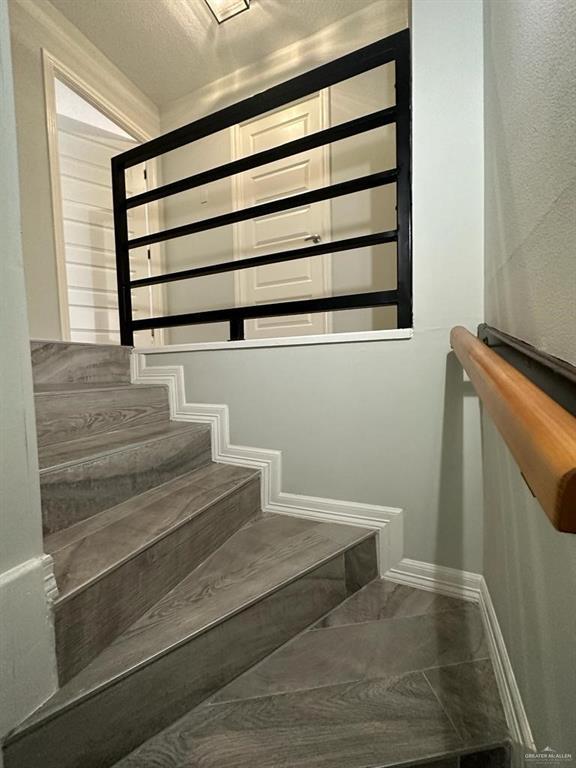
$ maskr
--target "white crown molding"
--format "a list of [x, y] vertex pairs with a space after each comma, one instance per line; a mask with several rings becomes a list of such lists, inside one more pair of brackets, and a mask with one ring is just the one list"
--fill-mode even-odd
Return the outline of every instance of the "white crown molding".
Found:
[[385, 574], [386, 578], [395, 582], [446, 595], [476, 602], [479, 606], [502, 703], [508, 726], [515, 749], [515, 762], [520, 765], [527, 750], [536, 751], [536, 747], [509, 656], [485, 579], [482, 575], [409, 559], [404, 559]]
[[62, 68], [66, 68], [77, 77], [85, 81], [87, 87], [96, 94], [99, 108], [108, 104], [115, 109], [122, 109], [126, 116], [126, 121], [137, 128], [143, 139], [158, 135], [160, 128], [160, 119], [158, 107], [76, 27], [50, 3], [37, 0], [12, 0], [10, 13], [11, 33], [28, 47], [48, 48], [59, 60]]
[[403, 551], [403, 511], [396, 508], [287, 493], [282, 491], [282, 453], [276, 450], [234, 445], [230, 443], [229, 413], [228, 405], [186, 403], [184, 371], [182, 366], [162, 366], [147, 368], [145, 355], [136, 349], [131, 358], [133, 383], [152, 383], [168, 386], [171, 416], [175, 421], [189, 421], [209, 424], [211, 428], [212, 444], [212, 457], [213, 461], [255, 468], [261, 471], [261, 498], [262, 508], [265, 512], [295, 516], [314, 520], [353, 525], [377, 530], [379, 565], [381, 576], [400, 561]]

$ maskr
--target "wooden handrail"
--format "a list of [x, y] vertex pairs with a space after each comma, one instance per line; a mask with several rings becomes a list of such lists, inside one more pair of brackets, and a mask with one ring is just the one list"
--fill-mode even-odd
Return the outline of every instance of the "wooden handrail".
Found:
[[457, 325], [451, 332], [451, 345], [485, 407], [512, 453], [528, 485], [555, 527], [562, 532], [576, 533], [576, 419], [522, 374], [464, 328]]

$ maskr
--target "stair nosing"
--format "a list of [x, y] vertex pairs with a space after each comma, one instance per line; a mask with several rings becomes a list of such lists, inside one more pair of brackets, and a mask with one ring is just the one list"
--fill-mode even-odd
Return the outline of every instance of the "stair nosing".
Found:
[[[355, 541], [340, 545], [334, 551], [271, 587], [261, 592], [257, 595], [193, 632], [180, 640], [169, 645], [152, 655], [129, 667], [118, 674], [86, 691], [82, 691], [65, 703], [62, 707], [51, 712], [44, 718], [39, 719], [27, 728], [17, 729], [4, 740], [6, 745], [17, 741], [65, 713], [75, 706], [96, 696], [106, 689], [114, 687], [128, 677], [209, 631], [214, 627], [227, 621], [300, 578], [322, 566], [371, 537], [376, 537], [377, 530], [367, 528], [364, 535], [358, 537]], [[345, 524], [349, 528], [361, 529], [357, 526]], [[282, 513], [270, 513], [275, 515], [282, 516]], [[315, 522], [322, 524], [319, 520]]]
[[85, 346], [101, 348], [122, 349], [129, 350], [131, 353], [134, 349], [134, 346], [110, 343], [86, 342], [82, 341], [46, 339], [38, 338], [31, 338], [29, 341], [30, 344], [49, 344], [67, 346]]
[[[117, 389], [135, 390], [167, 388], [169, 385], [148, 383], [140, 383], [136, 384], [128, 382], [106, 383], [97, 384], [92, 382], [84, 384], [80, 383], [75, 386], [73, 382], [62, 383], [62, 388], [49, 390], [40, 390], [34, 389], [33, 392], [34, 397], [52, 397], [64, 394], [77, 394], [96, 391], [109, 391]], [[72, 388], [67, 389], [67, 385]]]
[[[259, 470], [255, 469], [249, 477], [245, 478], [213, 499], [205, 503], [194, 512], [194, 514], [179, 522], [162, 533], [156, 536], [134, 551], [128, 556], [111, 566], [100, 572], [95, 576], [73, 590], [57, 597], [54, 602], [56, 606], [61, 605], [81, 593], [155, 545], [160, 541], [169, 536], [198, 516], [205, 512], [208, 508], [240, 490], [245, 486], [259, 477]], [[128, 501], [132, 501], [136, 499], [182, 478], [188, 474], [193, 474], [201, 468], [197, 468], [188, 473], [184, 473], [157, 486], [116, 505], [117, 508]], [[58, 553], [67, 547], [63, 547], [50, 553], [54, 559]], [[108, 526], [104, 525], [93, 533], [103, 530]], [[109, 511], [116, 508], [112, 507], [103, 511]]]
[[[172, 433], [160, 434], [137, 441], [128, 443], [124, 445], [107, 449], [103, 449], [78, 459], [73, 459], [56, 464], [40, 468], [39, 471], [40, 476], [72, 467], [91, 463], [101, 458], [137, 449], [145, 445], [171, 438], [180, 433], [181, 434], [188, 431], [205, 432], [210, 432], [210, 426], [199, 422], [181, 422], [170, 420], [166, 424], [182, 424], [183, 428]], [[120, 426], [116, 429], [112, 429], [97, 434], [101, 436], [108, 434], [115, 434], [126, 429], [126, 427]], [[71, 443], [77, 441], [63, 441], [63, 443]], [[55, 445], [62, 445], [62, 443], [55, 443]], [[85, 438], [77, 438], [80, 440]]]

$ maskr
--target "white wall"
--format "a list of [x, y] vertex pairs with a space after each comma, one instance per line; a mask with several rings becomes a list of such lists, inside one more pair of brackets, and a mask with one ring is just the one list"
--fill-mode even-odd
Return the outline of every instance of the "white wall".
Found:
[[61, 329], [52, 207], [42, 59], [43, 48], [79, 77], [107, 103], [116, 108], [143, 131], [154, 137], [159, 131], [159, 118], [157, 108], [71, 24], [48, 2], [40, 0], [9, 0], [19, 158], [23, 246], [30, 331], [33, 338], [61, 339]]
[[53, 633], [45, 592], [38, 468], [30, 356], [20, 229], [16, 136], [7, 7], [6, 0], [0, 0], [0, 179], [0, 230], [2, 234], [2, 249], [0, 285], [0, 505], [0, 740], [16, 724], [44, 701], [56, 689], [56, 671]]
[[[490, 323], [572, 363], [576, 363], [576, 93], [576, 5], [570, 0], [485, 0], [486, 240], [486, 314]], [[576, 718], [573, 707], [576, 690], [576, 536], [555, 531], [537, 501], [532, 498], [513, 459], [488, 417], [484, 420], [485, 539], [483, 569], [538, 748], [548, 745], [559, 751], [576, 753]]]
[[57, 78], [55, 84], [55, 100], [58, 117], [62, 117], [86, 124], [129, 140], [134, 138], [106, 116], [75, 91]]
[[[149, 365], [184, 364], [188, 399], [193, 402], [225, 402], [231, 406], [232, 440], [237, 443], [283, 449], [286, 491], [404, 507], [406, 511], [406, 556], [478, 572], [482, 562], [482, 496], [478, 405], [449, 350], [449, 329], [457, 322], [473, 329], [483, 318], [482, 5], [474, 0], [415, 0], [412, 9], [413, 68], [414, 338], [410, 340], [304, 347], [177, 353], [149, 356]], [[345, 43], [356, 48], [354, 36]], [[343, 51], [335, 41], [335, 56]]]

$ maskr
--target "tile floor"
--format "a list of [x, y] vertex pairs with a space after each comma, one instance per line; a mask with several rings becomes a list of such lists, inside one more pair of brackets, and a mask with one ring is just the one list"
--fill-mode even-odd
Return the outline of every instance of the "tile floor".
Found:
[[385, 766], [427, 764], [436, 768], [504, 768], [509, 765], [508, 733], [482, 627], [479, 610], [474, 604], [378, 579], [369, 584], [315, 624], [225, 687], [211, 698], [117, 764], [123, 768], [275, 768], [381, 768]]

